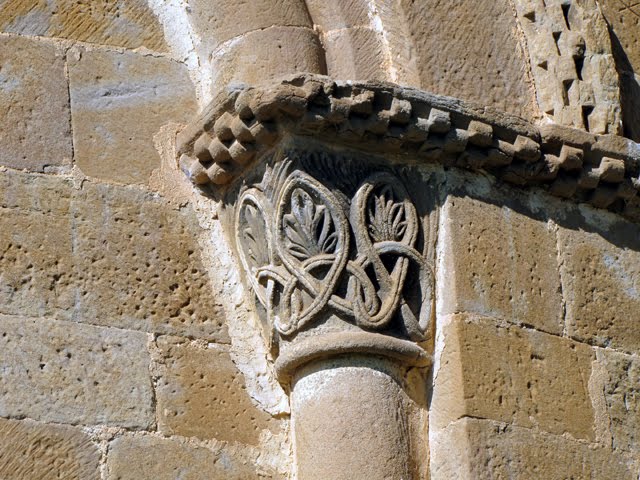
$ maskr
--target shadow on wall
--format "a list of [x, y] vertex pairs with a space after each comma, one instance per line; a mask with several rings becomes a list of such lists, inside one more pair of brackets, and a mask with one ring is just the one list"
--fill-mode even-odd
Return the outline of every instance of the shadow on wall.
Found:
[[637, 76], [620, 40], [610, 25], [609, 28], [609, 33], [612, 45], [614, 58], [620, 81], [621, 95], [621, 103], [624, 132], [624, 136], [636, 142], [640, 142], [640, 77]]

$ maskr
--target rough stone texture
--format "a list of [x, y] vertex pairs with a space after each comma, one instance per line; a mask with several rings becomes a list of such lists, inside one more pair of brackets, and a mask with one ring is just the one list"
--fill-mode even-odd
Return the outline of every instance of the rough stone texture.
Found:
[[195, 30], [203, 40], [207, 47], [212, 49], [225, 42], [248, 32], [265, 29], [274, 26], [285, 26], [312, 27], [311, 21], [303, 0], [224, 0], [216, 1], [214, 5], [210, 0], [186, 0], [189, 7], [189, 14]]
[[157, 51], [167, 51], [162, 29], [145, 0], [55, 0], [51, 1], [35, 0], [3, 0], [0, 4], [0, 31], [26, 35], [66, 38], [72, 40], [131, 48], [145, 47]]
[[[0, 36], [0, 129], [2, 140], [0, 151], [0, 164], [16, 168], [42, 171], [45, 167], [69, 164], [72, 156], [72, 148], [68, 86], [64, 71], [65, 65], [64, 53], [61, 48], [32, 39], [6, 36]], [[2, 7], [0, 3], [0, 19]]]
[[558, 231], [561, 258], [562, 262], [561, 274], [566, 303], [567, 334], [578, 340], [601, 346], [609, 346], [626, 350], [630, 352], [638, 352], [640, 348], [640, 226], [619, 222], [620, 229], [610, 226], [603, 232], [587, 224], [578, 225], [562, 228]]
[[640, 37], [638, 33], [640, 29], [640, 7], [636, 2], [616, 0], [604, 0], [599, 3], [609, 26], [609, 32], [611, 39], [616, 67], [620, 80], [622, 111], [624, 135], [640, 143]]
[[378, 33], [374, 29], [360, 27], [339, 30], [325, 35], [323, 39], [323, 44], [326, 51], [328, 75], [338, 79], [365, 80], [389, 80], [388, 75], [384, 47]]
[[516, 24], [508, 0], [480, 2], [470, 0], [455, 2], [440, 0], [421, 2], [401, 0], [409, 38], [415, 48], [414, 52], [421, 88], [440, 94], [449, 95], [487, 105], [527, 118], [534, 117], [533, 94], [527, 80], [526, 61], [516, 34]]
[[314, 24], [319, 26], [325, 32], [329, 32], [333, 30], [370, 25], [369, 13], [369, 9], [366, 1], [360, 0], [306, 0], [306, 4]]
[[77, 297], [73, 319], [85, 322], [162, 333], [172, 333], [227, 342], [228, 336], [220, 302], [215, 296], [202, 260], [197, 240], [200, 230], [195, 214], [190, 208], [178, 211], [158, 197], [136, 187], [117, 187], [101, 184], [85, 183], [85, 188], [75, 194], [73, 205], [73, 233], [76, 239], [74, 254], [74, 281], [77, 285]]
[[265, 429], [277, 428], [274, 420], [267, 414], [256, 407], [245, 390], [244, 379], [231, 360], [228, 351], [223, 347], [209, 346], [192, 343], [176, 337], [160, 337], [157, 342], [159, 356], [155, 374], [158, 378], [156, 393], [159, 419], [159, 428], [162, 433], [239, 442], [252, 445], [258, 445], [261, 431]]
[[449, 196], [444, 213], [447, 217], [447, 236], [444, 240], [446, 262], [449, 273], [445, 280], [448, 284], [443, 290], [442, 308], [444, 313], [473, 312], [531, 326], [552, 333], [562, 333], [562, 300], [557, 260], [555, 231], [546, 223], [511, 209], [467, 197]]
[[463, 480], [518, 479], [605, 479], [628, 480], [636, 479], [638, 474], [627, 460], [619, 454], [606, 449], [574, 441], [568, 438], [546, 434], [493, 422], [469, 418], [465, 418], [451, 425], [443, 432], [438, 435], [438, 444], [433, 450], [431, 466], [431, 480], [459, 479]]
[[39, 424], [31, 421], [15, 421], [0, 419], [0, 478], [8, 480], [24, 480], [28, 479], [49, 480], [69, 479], [96, 480], [100, 478], [99, 469], [100, 454], [96, 446], [92, 444], [89, 438], [78, 429], [68, 427]]
[[434, 396], [431, 408], [433, 422], [440, 428], [464, 416], [484, 418], [511, 423], [526, 427], [535, 427], [558, 435], [567, 433], [578, 439], [594, 440], [594, 415], [588, 390], [593, 354], [589, 347], [555, 336], [516, 327], [503, 328], [486, 319], [476, 319], [466, 316], [454, 316], [443, 332], [444, 345], [435, 379]]
[[256, 85], [289, 74], [299, 72], [308, 72], [323, 73], [327, 71], [322, 47], [316, 33], [309, 28], [289, 27], [271, 27], [264, 30], [253, 31], [245, 35], [216, 51], [212, 63], [214, 75], [214, 86], [217, 91], [230, 83], [245, 83], [251, 85]]
[[51, 315], [81, 322], [162, 333], [175, 333], [226, 342], [228, 337], [220, 303], [215, 298], [201, 259], [196, 238], [200, 230], [192, 210], [178, 211], [160, 198], [135, 187], [118, 187], [84, 182], [82, 191], [74, 189], [70, 180], [63, 177], [31, 176], [6, 170], [0, 173], [0, 313], [35, 316]]
[[525, 39], [530, 58], [531, 69], [536, 82], [536, 92], [540, 109], [547, 118], [559, 124], [577, 127], [599, 134], [619, 134], [621, 130], [620, 105], [620, 89], [606, 23], [600, 12], [597, 2], [593, 0], [578, 0], [570, 2], [559, 0], [548, 0], [544, 2], [536, 2], [529, 0], [516, 0], [514, 4]]
[[27, 417], [43, 421], [76, 424], [101, 424], [134, 428], [149, 428], [154, 422], [152, 403], [152, 390], [149, 368], [150, 359], [146, 349], [147, 335], [141, 333], [102, 328], [61, 321], [0, 316], [0, 369], [3, 373], [0, 389], [0, 417]]
[[608, 375], [605, 379], [604, 392], [611, 432], [613, 439], [613, 448], [630, 451], [637, 455], [640, 454], [640, 359], [636, 356], [631, 356], [605, 350], [598, 350], [598, 362], [603, 365]]
[[103, 180], [125, 183], [146, 183], [153, 169], [159, 167], [160, 159], [153, 143], [153, 137], [159, 130], [161, 126], [171, 122], [186, 122], [196, 110], [195, 94], [185, 66], [164, 58], [128, 52], [95, 51], [76, 48], [68, 54], [75, 157], [75, 161], [85, 175]]
[[232, 457], [224, 451], [213, 451], [200, 446], [193, 446], [181, 441], [150, 436], [127, 436], [116, 438], [110, 445], [107, 463], [109, 473], [107, 479], [112, 480], [247, 480], [257, 478], [273, 478], [270, 474], [258, 475], [255, 467]]

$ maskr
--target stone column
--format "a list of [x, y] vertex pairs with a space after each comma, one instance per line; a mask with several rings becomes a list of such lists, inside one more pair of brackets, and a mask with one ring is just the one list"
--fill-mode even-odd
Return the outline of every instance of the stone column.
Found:
[[606, 141], [563, 127], [547, 126], [539, 128], [519, 118], [480, 109], [452, 99], [385, 84], [338, 83], [321, 76], [295, 76], [273, 86], [230, 91], [181, 133], [177, 141], [180, 166], [192, 181], [223, 206], [219, 217], [236, 251], [270, 346], [280, 382], [291, 394], [295, 456], [300, 480], [320, 478], [351, 479], [415, 478], [411, 448], [428, 438], [411, 439], [408, 426], [406, 371], [412, 368], [429, 368], [434, 304], [434, 236], [437, 199], [427, 200], [431, 190], [451, 191], [446, 170], [453, 167], [488, 175], [521, 188], [544, 188], [557, 197], [582, 201], [632, 217], [637, 214], [639, 183], [636, 167], [629, 168], [623, 159], [635, 146], [620, 140]]

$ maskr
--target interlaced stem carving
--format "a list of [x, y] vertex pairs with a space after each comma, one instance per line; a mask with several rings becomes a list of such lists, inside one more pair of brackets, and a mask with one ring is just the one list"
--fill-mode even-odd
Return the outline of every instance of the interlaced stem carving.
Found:
[[[367, 330], [382, 330], [391, 327], [393, 319], [398, 318], [411, 339], [423, 339], [432, 314], [433, 273], [428, 263], [416, 249], [420, 224], [416, 210], [401, 182], [390, 173], [375, 173], [361, 182], [348, 208], [324, 185], [306, 173], [296, 170], [287, 176], [278, 192], [275, 208], [268, 209], [266, 196], [257, 188], [248, 189], [241, 195], [237, 210], [237, 241], [244, 267], [258, 299], [266, 309], [270, 322], [281, 335], [289, 336], [312, 323], [327, 307]], [[420, 291], [419, 302], [408, 302], [404, 294], [411, 266]], [[276, 214], [271, 218], [266, 212], [274, 210]]]

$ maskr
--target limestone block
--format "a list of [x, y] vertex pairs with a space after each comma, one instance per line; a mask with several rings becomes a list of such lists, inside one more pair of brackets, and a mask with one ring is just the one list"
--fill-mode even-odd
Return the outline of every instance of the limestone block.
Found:
[[410, 38], [415, 48], [416, 64], [419, 74], [421, 88], [440, 94], [448, 95], [496, 108], [529, 119], [534, 115], [534, 97], [527, 79], [526, 61], [517, 36], [517, 25], [509, 2], [505, 0], [482, 2], [468, 0], [455, 2], [442, 1], [417, 2], [410, 0], [400, 0]]
[[467, 418], [453, 424], [437, 436], [437, 443], [432, 449], [431, 480], [459, 479], [464, 480], [515, 479], [604, 479], [631, 480], [637, 478], [637, 474], [620, 453], [578, 442], [565, 437], [551, 435], [489, 421]]
[[[72, 146], [68, 89], [65, 74], [65, 56], [61, 48], [32, 39], [15, 37], [1, 36], [0, 41], [0, 129], [2, 141], [0, 152], [0, 164], [15, 168], [42, 171], [48, 166], [68, 165], [72, 156]], [[0, 3], [0, 19], [3, 7]]]
[[634, 452], [637, 456], [640, 452], [640, 359], [636, 356], [632, 356], [605, 350], [598, 350], [598, 362], [603, 365], [607, 374], [604, 387], [605, 400], [607, 407], [614, 448]]
[[27, 417], [43, 421], [86, 425], [101, 424], [134, 428], [149, 428], [154, 422], [153, 397], [149, 368], [150, 359], [146, 347], [147, 335], [143, 333], [102, 328], [55, 320], [0, 316], [0, 369], [3, 373], [0, 388], [0, 417]]
[[[0, 208], [0, 313], [34, 316], [56, 315], [69, 318], [69, 310], [73, 308], [76, 296], [72, 251], [73, 247], [70, 217], [66, 215], [18, 209]], [[41, 200], [44, 205], [50, 194], [55, 199], [51, 202], [62, 208], [69, 208], [69, 198], [57, 197], [55, 189], [47, 191], [45, 186]], [[14, 198], [18, 202], [26, 201], [31, 195], [25, 191], [22, 198]], [[1, 177], [6, 179], [9, 175], [5, 174]], [[11, 175], [14, 179], [19, 176]]]
[[275, 26], [312, 27], [311, 21], [303, 0], [217, 0], [214, 4], [209, 0], [187, 0], [189, 14], [195, 30], [202, 39], [207, 43], [209, 47], [214, 48], [227, 41], [246, 33]]
[[197, 239], [200, 229], [194, 212], [189, 209], [178, 211], [159, 198], [136, 187], [120, 187], [86, 182], [83, 190], [76, 193], [73, 204], [73, 232], [76, 243], [74, 253], [74, 279], [78, 288], [73, 318], [78, 321], [144, 331], [185, 335], [221, 342], [229, 342], [220, 299], [216, 298], [201, 258]]
[[24, 479], [55, 480], [66, 478], [70, 479], [95, 480], [100, 479], [99, 468], [100, 453], [97, 448], [83, 432], [76, 428], [56, 425], [46, 425], [27, 420], [19, 421], [0, 419], [0, 478], [20, 480]]
[[212, 63], [215, 89], [220, 89], [230, 83], [245, 83], [251, 85], [257, 85], [291, 73], [304, 72], [325, 73], [326, 69], [323, 50], [317, 36], [313, 30], [307, 28], [289, 27], [274, 27], [248, 33], [215, 53]]
[[84, 182], [82, 191], [74, 189], [70, 179], [6, 171], [0, 173], [0, 313], [33, 316], [51, 316], [81, 322], [149, 332], [178, 334], [221, 342], [229, 342], [222, 307], [213, 290], [201, 258], [197, 238], [201, 231], [194, 213], [189, 209], [177, 210], [161, 198], [136, 187], [124, 187]]
[[541, 330], [557, 334], [562, 332], [562, 301], [558, 271], [556, 238], [554, 232], [549, 225], [508, 208], [498, 206], [467, 197], [449, 197], [448, 204], [443, 213], [448, 216], [446, 231], [442, 240], [446, 250], [445, 256], [447, 273], [443, 277], [444, 281], [442, 307], [444, 313], [473, 312], [529, 325]]
[[640, 230], [637, 225], [628, 224], [628, 230], [617, 236], [616, 244], [607, 240], [596, 230], [566, 228], [561, 228], [558, 234], [562, 262], [561, 275], [566, 304], [567, 330], [570, 336], [579, 340], [602, 346], [610, 346], [636, 353], [640, 347], [640, 244]]
[[163, 30], [161, 26], [145, 0], [56, 0], [52, 2], [37, 0], [5, 0], [0, 5], [0, 31], [19, 34], [66, 38], [71, 40], [130, 48], [144, 47], [158, 51], [167, 51]]
[[159, 349], [157, 361], [156, 374], [159, 378], [156, 391], [159, 419], [159, 430], [166, 435], [173, 434], [257, 445], [262, 429], [277, 429], [277, 424], [268, 414], [256, 408], [245, 389], [244, 378], [234, 365], [225, 347], [202, 345], [174, 337], [159, 337], [157, 344]]
[[390, 80], [388, 76], [385, 53], [381, 38], [375, 30], [368, 28], [349, 28], [330, 33], [324, 37], [323, 42], [326, 51], [328, 75], [338, 79], [380, 81]]
[[306, 4], [314, 24], [319, 26], [325, 32], [341, 29], [362, 26], [366, 27], [370, 26], [369, 11], [369, 7], [366, 0], [306, 0]]
[[[112, 480], [173, 480], [177, 479], [186, 480], [248, 480], [258, 477], [255, 467], [235, 458], [224, 451], [213, 451], [200, 446], [195, 446], [176, 440], [150, 436], [140, 436], [126, 435], [116, 439], [110, 444], [107, 464], [109, 473], [107, 479]], [[266, 475], [259, 478], [272, 478]]]
[[153, 137], [159, 130], [161, 126], [170, 122], [186, 122], [196, 111], [195, 93], [185, 66], [169, 59], [134, 53], [75, 49], [68, 54], [75, 157], [76, 163], [87, 176], [122, 183], [146, 183], [152, 170], [160, 165], [160, 159], [153, 143]]
[[499, 327], [490, 320], [473, 319], [467, 316], [454, 316], [444, 331], [444, 347], [435, 379], [434, 398], [431, 407], [432, 425], [441, 428], [463, 416], [492, 419], [525, 427], [535, 427], [559, 435], [567, 433], [578, 439], [594, 440], [594, 414], [587, 387], [591, 372], [592, 353], [589, 347], [556, 336], [512, 326], [507, 328]]

